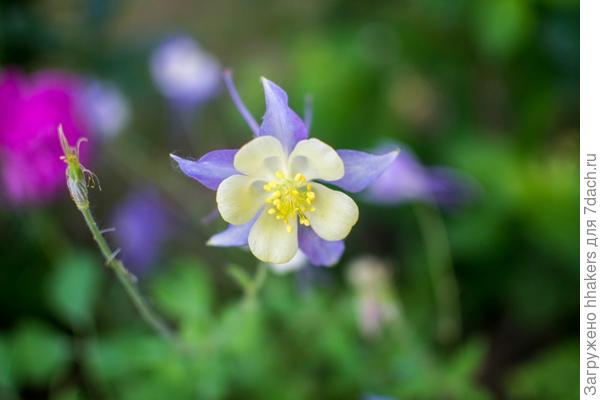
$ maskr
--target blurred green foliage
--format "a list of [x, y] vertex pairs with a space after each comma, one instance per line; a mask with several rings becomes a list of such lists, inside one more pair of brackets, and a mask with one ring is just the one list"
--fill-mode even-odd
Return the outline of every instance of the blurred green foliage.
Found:
[[102, 271], [97, 264], [88, 254], [83, 255], [72, 255], [67, 259], [60, 262], [49, 278], [48, 291], [48, 303], [55, 311], [57, 315], [76, 330], [88, 327], [91, 323], [94, 313], [94, 304], [97, 300], [101, 288], [100, 281]]
[[72, 356], [69, 342], [64, 336], [49, 326], [37, 321], [24, 321], [13, 331], [9, 341], [10, 370], [14, 375], [16, 381], [21, 384], [41, 384], [55, 380], [64, 373]]
[[[574, 342], [569, 342], [548, 350], [545, 354], [527, 363], [519, 368], [511, 374], [509, 382], [509, 390], [511, 397], [522, 399], [539, 399], [558, 398], [567, 400], [579, 398], [578, 394], [574, 393], [572, 384], [565, 384], [568, 382], [575, 382], [579, 376], [578, 372], [579, 368], [578, 348], [578, 344]], [[556, 377], [565, 377], [569, 377], [565, 379], [556, 379]]]

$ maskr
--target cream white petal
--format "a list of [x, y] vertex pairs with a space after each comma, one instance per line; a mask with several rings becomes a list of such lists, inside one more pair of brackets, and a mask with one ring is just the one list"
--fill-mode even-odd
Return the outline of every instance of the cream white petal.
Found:
[[233, 175], [224, 180], [218, 187], [216, 197], [217, 205], [219, 212], [224, 220], [229, 223], [235, 225], [241, 225], [246, 223], [251, 220], [265, 203], [266, 198], [266, 194], [262, 188], [263, 182], [241, 175]]
[[260, 136], [241, 147], [234, 157], [234, 166], [236, 170], [244, 174], [267, 180], [272, 180], [275, 172], [286, 168], [285, 161], [287, 158], [280, 141], [271, 136]]
[[297, 173], [303, 173], [308, 180], [317, 179], [329, 180], [330, 181], [341, 179], [344, 175], [344, 165], [342, 159], [332, 147], [315, 138], [299, 141], [289, 157], [289, 163], [292, 177]]
[[301, 250], [298, 250], [294, 256], [291, 260], [285, 263], [279, 264], [270, 263], [268, 266], [271, 270], [278, 274], [285, 274], [299, 270], [304, 267], [308, 264], [308, 260], [306, 256]]
[[316, 196], [315, 200], [313, 204], [315, 211], [306, 213], [312, 228], [320, 238], [330, 241], [342, 240], [349, 234], [351, 229], [357, 222], [359, 215], [358, 207], [350, 197], [342, 192], [333, 190], [321, 184], [312, 182], [313, 190]]
[[298, 250], [298, 241], [297, 222], [295, 218], [289, 222], [292, 228], [291, 232], [288, 232], [286, 226], [281, 220], [277, 220], [274, 216], [263, 211], [262, 215], [258, 219], [252, 228], [248, 238], [248, 242], [251, 252], [261, 261], [270, 263], [279, 264], [289, 262], [296, 254]]

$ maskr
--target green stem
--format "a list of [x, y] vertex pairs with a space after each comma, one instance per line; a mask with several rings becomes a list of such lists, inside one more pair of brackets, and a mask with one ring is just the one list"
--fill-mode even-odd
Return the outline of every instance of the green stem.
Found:
[[127, 271], [122, 262], [115, 257], [99, 228], [88, 207], [78, 207], [83, 216], [88, 227], [101, 252], [105, 259], [107, 266], [111, 268], [114, 272], [141, 316], [157, 333], [168, 341], [176, 343], [176, 338], [168, 327], [152, 309], [148, 305], [135, 284], [135, 277]]
[[259, 263], [256, 271], [253, 277], [250, 277], [245, 270], [234, 264], [230, 265], [228, 268], [228, 272], [233, 279], [240, 285], [244, 293], [244, 303], [253, 304], [256, 300], [258, 293], [263, 286], [267, 277], [268, 267], [263, 263]]
[[445, 227], [438, 210], [429, 206], [417, 205], [414, 209], [418, 224], [420, 228], [424, 242], [435, 299], [438, 318], [437, 323], [437, 331], [438, 339], [443, 343], [447, 344], [456, 340], [461, 332], [461, 317], [458, 285], [452, 263], [450, 247]]

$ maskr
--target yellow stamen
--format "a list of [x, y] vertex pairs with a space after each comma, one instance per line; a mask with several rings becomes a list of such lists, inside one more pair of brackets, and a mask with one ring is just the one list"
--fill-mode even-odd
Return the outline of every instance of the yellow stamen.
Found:
[[310, 221], [306, 215], [306, 211], [315, 211], [315, 207], [312, 205], [316, 197], [311, 184], [307, 184], [306, 177], [300, 173], [295, 174], [293, 178], [287, 176], [281, 171], [277, 171], [275, 175], [277, 179], [267, 183], [262, 188], [267, 192], [272, 192], [265, 202], [273, 206], [266, 211], [270, 215], [274, 215], [277, 220], [281, 220], [286, 226], [286, 231], [290, 234], [293, 230], [293, 226], [288, 221], [294, 221], [297, 217], [300, 224], [306, 226], [310, 226]]
[[297, 173], [294, 178], [295, 181], [300, 183], [304, 183], [306, 180], [305, 176], [299, 173]]

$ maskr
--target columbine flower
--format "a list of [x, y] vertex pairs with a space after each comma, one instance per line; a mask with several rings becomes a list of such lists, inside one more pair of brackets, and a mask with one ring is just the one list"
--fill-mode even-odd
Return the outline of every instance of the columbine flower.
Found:
[[280, 264], [290, 261], [300, 248], [312, 264], [319, 266], [336, 264], [344, 249], [343, 240], [357, 221], [359, 212], [355, 203], [348, 195], [325, 186], [324, 181], [350, 192], [362, 191], [387, 168], [397, 155], [396, 150], [380, 156], [352, 150], [336, 150], [316, 138], [308, 138], [307, 123], [288, 107], [286, 93], [271, 81], [262, 78], [266, 102], [266, 110], [261, 126], [257, 124], [241, 101], [228, 73], [226, 82], [235, 103], [256, 137], [239, 150], [220, 150], [210, 152], [196, 161], [188, 160], [172, 155], [183, 172], [213, 190], [217, 190], [217, 207], [223, 219], [232, 225], [226, 230], [212, 237], [207, 244], [218, 246], [248, 246], [253, 254], [261, 261]]
[[165, 203], [157, 193], [149, 188], [129, 195], [116, 209], [112, 219], [112, 225], [115, 229], [115, 235], [117, 242], [120, 247], [123, 260], [135, 275], [143, 275], [153, 266], [162, 254], [163, 246], [171, 234], [172, 221]]
[[193, 38], [186, 36], [176, 36], [166, 40], [158, 46], [152, 55], [150, 67], [152, 76], [157, 87], [166, 98], [181, 106], [193, 106], [216, 95], [220, 82], [221, 70], [219, 64], [213, 56], [205, 52]]
[[[4, 195], [13, 203], [19, 205], [43, 202], [50, 199], [64, 186], [64, 165], [59, 158], [62, 152], [57, 136], [57, 125], [62, 124], [70, 142], [75, 142], [82, 136], [85, 129], [84, 119], [80, 112], [78, 103], [81, 84], [77, 78], [62, 72], [41, 71], [28, 78], [16, 70], [7, 70], [0, 73], [0, 169]], [[81, 156], [85, 163], [87, 150], [83, 148]]]
[[378, 204], [396, 204], [413, 201], [433, 203], [443, 206], [455, 205], [466, 202], [474, 195], [475, 185], [467, 176], [449, 168], [439, 167], [424, 167], [408, 149], [403, 148], [399, 155], [385, 172], [375, 180], [365, 193], [365, 199]]
[[82, 108], [89, 126], [94, 131], [106, 138], [111, 138], [119, 134], [128, 123], [130, 118], [131, 112], [129, 102], [118, 87], [111, 82], [93, 80], [87, 84], [83, 90], [82, 97]]

